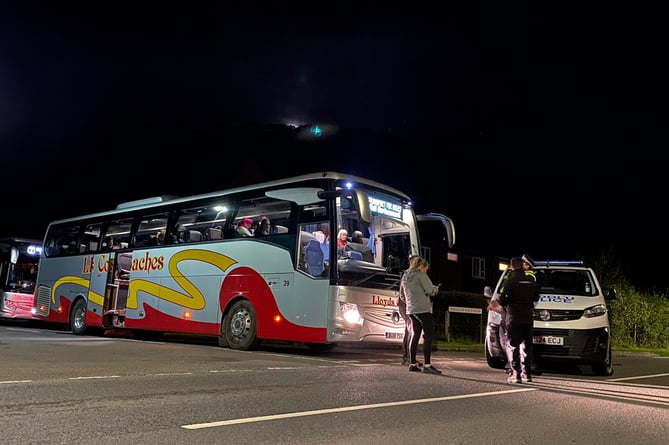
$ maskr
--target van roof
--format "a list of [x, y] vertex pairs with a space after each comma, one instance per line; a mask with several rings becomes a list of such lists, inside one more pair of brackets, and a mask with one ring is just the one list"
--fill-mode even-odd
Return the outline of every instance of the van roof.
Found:
[[535, 267], [549, 267], [554, 266], [552, 267], [569, 266], [584, 266], [584, 262], [581, 260], [544, 260], [536, 261], [535, 259], [534, 263]]

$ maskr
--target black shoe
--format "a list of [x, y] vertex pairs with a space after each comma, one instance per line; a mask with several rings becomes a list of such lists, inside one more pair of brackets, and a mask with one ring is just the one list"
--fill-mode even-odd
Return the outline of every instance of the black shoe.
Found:
[[410, 373], [411, 372], [421, 372], [421, 369], [416, 365], [410, 365], [408, 369]]
[[424, 366], [423, 369], [423, 373], [438, 375], [442, 374], [442, 372], [432, 365], [430, 366]]

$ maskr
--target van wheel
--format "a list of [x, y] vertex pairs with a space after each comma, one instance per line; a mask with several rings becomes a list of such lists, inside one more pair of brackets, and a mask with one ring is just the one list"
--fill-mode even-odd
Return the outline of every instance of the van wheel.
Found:
[[601, 376], [609, 376], [613, 375], [612, 354], [610, 344], [609, 346], [608, 353], [606, 358], [604, 362], [592, 365], [591, 367], [594, 375]]
[[247, 300], [240, 300], [232, 306], [225, 319], [224, 335], [230, 348], [237, 350], [249, 350], [254, 349], [261, 343], [257, 336], [257, 320], [255, 311], [252, 304]]
[[490, 353], [487, 342], [485, 344], [485, 356], [487, 364], [490, 368], [499, 369], [504, 369], [506, 366], [506, 360], [502, 358], [497, 357], [493, 357]]
[[70, 315], [70, 328], [73, 334], [78, 335], [83, 335], [86, 331], [86, 302], [82, 299], [77, 300], [72, 308]]

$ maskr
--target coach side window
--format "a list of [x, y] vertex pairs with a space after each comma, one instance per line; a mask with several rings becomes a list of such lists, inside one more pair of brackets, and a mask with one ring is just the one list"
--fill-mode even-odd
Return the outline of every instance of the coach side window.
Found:
[[70, 255], [78, 253], [79, 236], [81, 227], [78, 223], [77, 224], [69, 225], [54, 227], [50, 227], [45, 245], [45, 252], [47, 256], [51, 257], [55, 256]]
[[[112, 237], [114, 242], [114, 248], [124, 249], [129, 247], [133, 218], [125, 218], [111, 221], [108, 225], [105, 237]], [[111, 247], [107, 246], [105, 247], [109, 248]]]
[[167, 212], [149, 215], [141, 217], [134, 242], [134, 247], [139, 248], [150, 246], [162, 245], [164, 242], [168, 218]]
[[102, 222], [87, 224], [83, 235], [82, 244], [85, 253], [92, 252], [96, 252], [100, 249], [101, 245], [100, 241], [100, 237], [102, 230]]
[[266, 220], [269, 227], [264, 233], [257, 237], [278, 235], [279, 234], [289, 233], [289, 229], [291, 216], [291, 203], [284, 200], [266, 197], [256, 197], [251, 199], [246, 199], [241, 202], [234, 221], [234, 225], [236, 232], [235, 237], [256, 237], [255, 231], [259, 228], [262, 221]]

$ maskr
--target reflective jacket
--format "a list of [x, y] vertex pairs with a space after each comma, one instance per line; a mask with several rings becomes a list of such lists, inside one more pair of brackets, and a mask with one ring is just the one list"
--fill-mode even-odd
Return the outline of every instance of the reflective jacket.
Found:
[[534, 304], [539, 298], [538, 287], [534, 277], [526, 275], [522, 269], [512, 271], [504, 285], [500, 298], [500, 303], [505, 307], [506, 311], [505, 321], [507, 325], [516, 324], [533, 324], [533, 316]]

